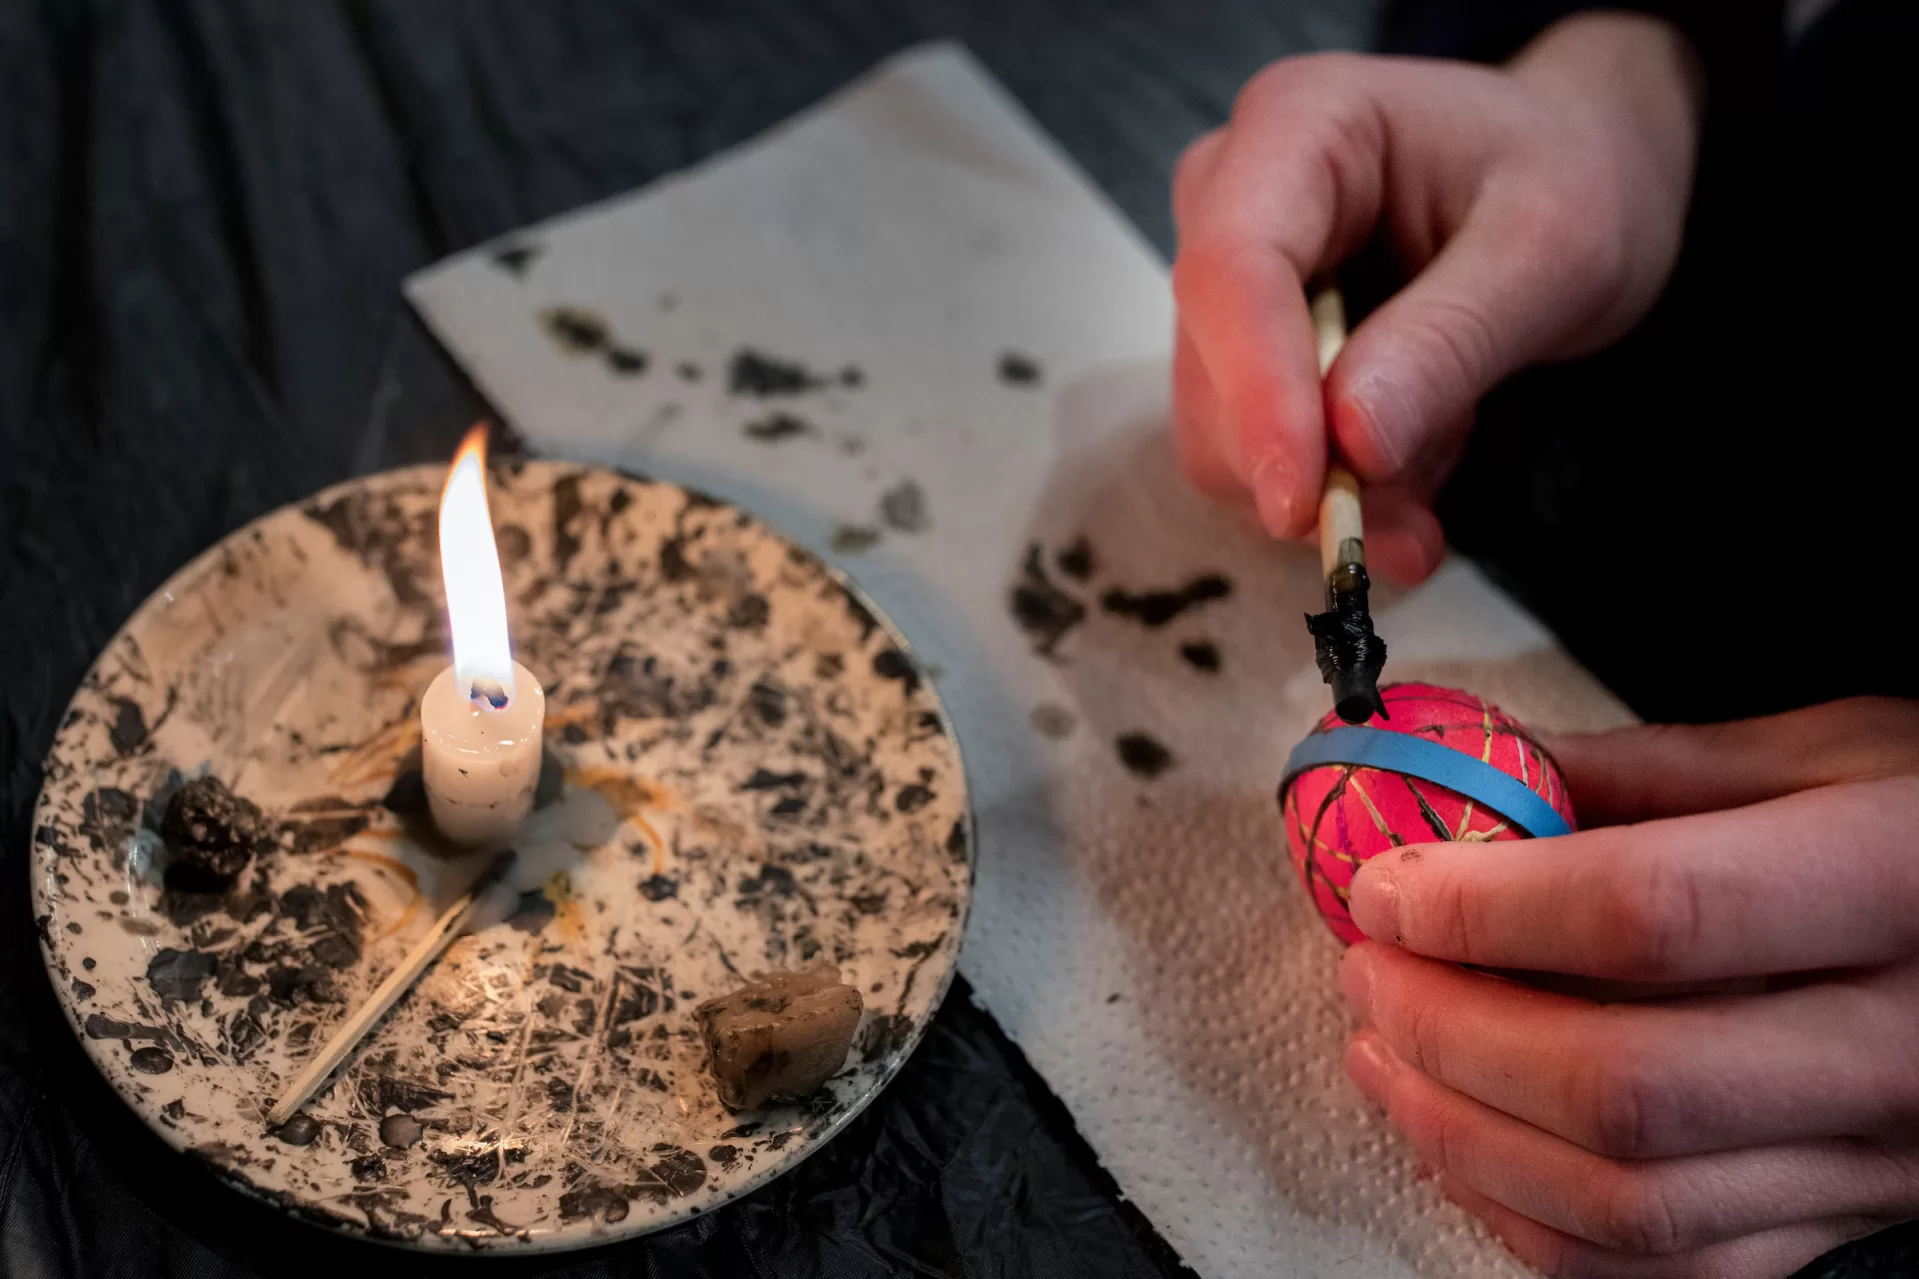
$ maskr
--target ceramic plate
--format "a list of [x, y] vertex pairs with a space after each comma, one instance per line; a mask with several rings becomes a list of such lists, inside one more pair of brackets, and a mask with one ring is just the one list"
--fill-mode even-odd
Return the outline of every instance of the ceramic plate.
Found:
[[[491, 493], [519, 655], [547, 689], [549, 764], [541, 807], [523, 834], [514, 913], [454, 944], [304, 1114], [269, 1133], [264, 1111], [474, 869], [435, 850], [415, 822], [417, 698], [447, 659], [434, 540], [442, 468], [408, 469], [342, 485], [244, 528], [178, 573], [137, 612], [87, 675], [55, 740], [36, 817], [33, 891], [48, 966], [84, 1048], [127, 1103], [173, 1146], [206, 1160], [234, 1184], [309, 1220], [422, 1249], [567, 1249], [659, 1229], [744, 1193], [792, 1166], [840, 1129], [897, 1071], [949, 985], [969, 901], [973, 851], [961, 762], [942, 707], [889, 624], [819, 560], [734, 508], [660, 482], [551, 462], [496, 465]], [[759, 972], [825, 961], [858, 987], [866, 1009], [845, 1069], [806, 1105], [738, 1115], [721, 1106], [696, 1039], [692, 1007]], [[166, 887], [161, 818], [174, 788], [210, 772], [278, 820], [278, 838], [225, 893], [187, 894]]]

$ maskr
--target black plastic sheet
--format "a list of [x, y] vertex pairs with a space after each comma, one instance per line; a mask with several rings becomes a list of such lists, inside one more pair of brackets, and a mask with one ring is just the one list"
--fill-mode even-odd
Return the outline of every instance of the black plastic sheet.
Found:
[[[120, 622], [172, 571], [241, 522], [347, 476], [445, 456], [485, 406], [400, 302], [400, 277], [445, 253], [653, 179], [774, 124], [901, 47], [935, 34], [963, 37], [1163, 249], [1171, 248], [1165, 189], [1179, 146], [1223, 118], [1240, 83], [1266, 60], [1317, 44], [1358, 41], [1367, 7], [1340, 3], [1018, 0], [732, 0], [696, 5], [495, 0], [18, 0], [0, 7], [0, 949], [0, 1277], [245, 1276], [471, 1270], [458, 1259], [414, 1258], [330, 1236], [241, 1197], [149, 1134], [96, 1076], [62, 1019], [40, 964], [27, 898], [27, 855], [40, 763], [71, 690]], [[1178, 1261], [1115, 1191], [1063, 1109], [960, 987], [908, 1067], [872, 1109], [794, 1174], [682, 1228], [594, 1253], [478, 1263], [491, 1274], [1110, 1277], [1177, 1274]], [[1832, 1275], [1911, 1273], [1911, 1232], [1827, 1268]]]

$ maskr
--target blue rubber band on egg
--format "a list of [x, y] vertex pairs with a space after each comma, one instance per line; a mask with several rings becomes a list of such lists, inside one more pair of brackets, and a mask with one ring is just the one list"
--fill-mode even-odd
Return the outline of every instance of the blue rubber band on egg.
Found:
[[1442, 786], [1481, 804], [1533, 837], [1545, 838], [1573, 833], [1570, 825], [1541, 795], [1495, 766], [1436, 741], [1365, 726], [1343, 726], [1302, 739], [1289, 756], [1279, 788], [1281, 796], [1299, 774], [1321, 765], [1356, 765], [1396, 773]]

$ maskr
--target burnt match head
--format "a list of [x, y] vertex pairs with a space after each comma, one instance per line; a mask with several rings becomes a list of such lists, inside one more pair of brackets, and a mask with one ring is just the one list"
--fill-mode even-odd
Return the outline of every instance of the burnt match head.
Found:
[[1390, 718], [1378, 691], [1378, 682], [1386, 657], [1387, 647], [1374, 630], [1368, 607], [1369, 580], [1362, 563], [1350, 562], [1339, 565], [1327, 579], [1327, 612], [1305, 616], [1308, 629], [1314, 638], [1316, 662], [1326, 683], [1332, 688], [1336, 713], [1348, 724], [1363, 724], [1376, 713], [1382, 718]]

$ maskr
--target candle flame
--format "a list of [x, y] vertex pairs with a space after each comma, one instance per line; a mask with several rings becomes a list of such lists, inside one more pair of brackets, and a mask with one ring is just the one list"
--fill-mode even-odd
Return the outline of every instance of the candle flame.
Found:
[[507, 627], [504, 584], [486, 494], [486, 428], [484, 422], [470, 429], [456, 454], [444, 488], [439, 515], [439, 545], [454, 654], [455, 679], [462, 692], [500, 708], [514, 694], [514, 668]]

